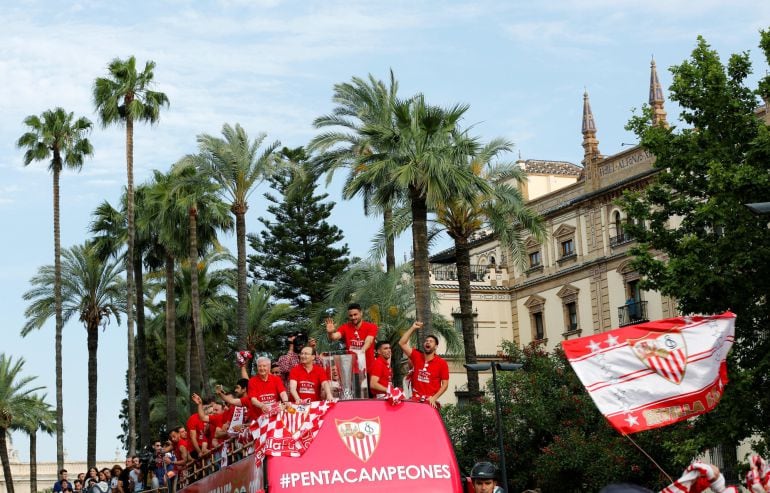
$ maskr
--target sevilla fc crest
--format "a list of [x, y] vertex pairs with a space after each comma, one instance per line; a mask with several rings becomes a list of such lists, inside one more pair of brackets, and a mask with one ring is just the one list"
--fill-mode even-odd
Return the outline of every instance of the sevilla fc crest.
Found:
[[357, 417], [349, 420], [335, 420], [338, 433], [343, 442], [350, 451], [363, 462], [367, 462], [374, 452], [378, 444], [381, 430], [379, 417], [373, 418], [363, 418]]
[[685, 342], [681, 332], [677, 331], [669, 331], [661, 335], [651, 333], [644, 337], [637, 339], [629, 339], [628, 341], [635, 355], [651, 370], [672, 383], [679, 384], [684, 378], [687, 360], [687, 352]]

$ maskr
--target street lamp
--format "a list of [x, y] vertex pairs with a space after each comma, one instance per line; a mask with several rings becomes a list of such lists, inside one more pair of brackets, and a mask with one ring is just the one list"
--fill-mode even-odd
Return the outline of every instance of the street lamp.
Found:
[[505, 455], [502, 432], [502, 423], [499, 392], [496, 376], [497, 371], [513, 371], [521, 369], [523, 365], [516, 363], [494, 362], [464, 364], [465, 368], [476, 372], [492, 370], [493, 390], [495, 405], [496, 426], [497, 428], [499, 453], [500, 457], [501, 481], [506, 491], [508, 491], [507, 474], [505, 460]]

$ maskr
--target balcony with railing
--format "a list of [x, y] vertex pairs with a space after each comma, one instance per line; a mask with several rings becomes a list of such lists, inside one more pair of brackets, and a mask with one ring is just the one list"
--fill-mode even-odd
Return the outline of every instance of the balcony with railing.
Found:
[[627, 302], [625, 305], [618, 307], [619, 326], [624, 326], [649, 321], [647, 306], [648, 301], [635, 301], [633, 302]]
[[[433, 282], [457, 281], [457, 268], [455, 264], [430, 264], [430, 269]], [[471, 282], [483, 282], [487, 281], [486, 277], [489, 273], [490, 269], [489, 265], [470, 264], [470, 274]]]
[[634, 237], [628, 232], [621, 230], [619, 234], [610, 238], [610, 247], [614, 248], [633, 241]]

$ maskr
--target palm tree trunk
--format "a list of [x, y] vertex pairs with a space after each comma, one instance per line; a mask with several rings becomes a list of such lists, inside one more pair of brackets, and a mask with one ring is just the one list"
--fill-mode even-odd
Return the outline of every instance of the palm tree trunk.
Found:
[[[460, 319], [461, 318], [465, 360], [468, 365], [477, 363], [475, 340], [470, 274], [470, 252], [468, 239], [463, 237], [454, 237], [455, 246], [456, 264], [459, 289]], [[472, 399], [478, 397], [480, 389], [478, 372], [467, 368], [468, 391]]]
[[137, 338], [137, 356], [138, 360], [137, 369], [137, 376], [139, 384], [139, 441], [140, 447], [150, 443], [149, 403], [149, 383], [147, 369], [148, 365], [147, 356], [145, 324], [142, 262], [141, 255], [136, 256], [134, 268], [134, 274], [136, 289], [136, 316]]
[[177, 425], [176, 400], [176, 341], [175, 320], [176, 322], [175, 305], [176, 302], [174, 294], [175, 274], [174, 270], [175, 262], [173, 256], [167, 253], [165, 262], [166, 286], [165, 326], [166, 330], [165, 338], [166, 346], [166, 379], [167, 429], [169, 430]]
[[8, 453], [6, 440], [7, 436], [7, 429], [0, 427], [0, 459], [2, 462], [3, 472], [4, 474], [6, 493], [14, 493], [14, 488]]
[[387, 234], [385, 242], [386, 252], [386, 272], [390, 273], [395, 270], [396, 265], [395, 254], [395, 238], [389, 233], [391, 228], [393, 210], [391, 206], [386, 206], [383, 212], [384, 229]]
[[[61, 163], [58, 157], [59, 164], [55, 162], [53, 168], [54, 246], [55, 251], [54, 268], [55, 328], [56, 404], [56, 416], [57, 470], [64, 468], [63, 423], [63, 372], [62, 349], [63, 320], [62, 315], [61, 263], [60, 224], [60, 188], [59, 183]], [[57, 160], [56, 155], [53, 161]]]
[[414, 283], [416, 314], [416, 319], [424, 324], [422, 329], [418, 333], [418, 339], [421, 347], [426, 335], [432, 333], [430, 293], [430, 281], [428, 259], [427, 206], [425, 197], [414, 187], [409, 188], [412, 216], [413, 257]]
[[209, 382], [207, 369], [205, 348], [203, 338], [203, 333], [200, 320], [200, 308], [198, 266], [197, 235], [197, 210], [191, 207], [189, 215], [189, 227], [190, 235], [189, 240], [190, 248], [189, 252], [192, 312], [193, 326], [193, 335], [196, 348], [196, 352], [191, 353], [193, 357], [190, 365], [194, 367], [198, 365], [202, 382], [202, 387], [191, 387], [190, 392], [202, 392], [208, 395], [211, 393], [208, 387]]
[[136, 446], [135, 369], [134, 311], [134, 284], [133, 267], [135, 234], [134, 213], [133, 155], [133, 120], [129, 115], [126, 119], [126, 153], [127, 175], [127, 241], [126, 264], [127, 292], [127, 352], [128, 359], [127, 363], [128, 371], [127, 381], [128, 389], [128, 438], [127, 442], [129, 455], [135, 454]]
[[97, 362], [98, 336], [99, 325], [97, 321], [90, 321], [87, 326], [88, 374], [88, 406], [87, 429], [87, 467], [95, 467], [96, 463], [97, 406], [98, 371]]
[[248, 296], [247, 280], [246, 261], [246, 238], [245, 207], [235, 208], [235, 205], [233, 211], [235, 213], [236, 221], [237, 251], [237, 272], [238, 276], [237, 285], [237, 297], [238, 301], [237, 312], [237, 334], [238, 348], [246, 348], [247, 339], [247, 318]]
[[[188, 380], [190, 395], [193, 393], [200, 393], [201, 381], [201, 370], [197, 356], [198, 352], [197, 341], [195, 335], [195, 330], [192, 324], [190, 328], [189, 344], [188, 348], [189, 358], [189, 380]], [[187, 403], [191, 414], [197, 412], [197, 405], [188, 399]]]
[[37, 445], [36, 436], [37, 431], [35, 430], [29, 433], [29, 455], [30, 477], [30, 493], [37, 493], [37, 466], [36, 449]]

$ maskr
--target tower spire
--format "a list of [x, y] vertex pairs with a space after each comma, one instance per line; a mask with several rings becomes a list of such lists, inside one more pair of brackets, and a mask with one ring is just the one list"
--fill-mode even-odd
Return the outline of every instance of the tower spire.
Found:
[[583, 98], [583, 108], [582, 127], [583, 141], [582, 145], [584, 149], [584, 158], [582, 162], [584, 168], [601, 157], [598, 146], [599, 142], [596, 137], [596, 126], [590, 104], [589, 96], [586, 89]]
[[668, 128], [667, 115], [664, 106], [664, 98], [662, 89], [658, 77], [654, 58], [652, 58], [651, 63], [649, 98], [649, 103], [653, 113], [652, 120], [654, 125], [660, 125]]

